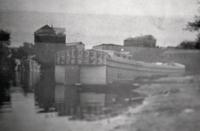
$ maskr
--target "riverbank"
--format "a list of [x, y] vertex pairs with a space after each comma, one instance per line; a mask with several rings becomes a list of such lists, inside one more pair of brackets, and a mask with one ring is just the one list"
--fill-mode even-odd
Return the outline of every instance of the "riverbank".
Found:
[[148, 96], [138, 110], [134, 109], [129, 111], [126, 120], [127, 118], [128, 123], [122, 124], [117, 126], [112, 130], [123, 131], [180, 131], [198, 131], [200, 127], [200, 76], [186, 76], [184, 77], [170, 77], [162, 78], [155, 80], [150, 84], [146, 84], [136, 90], [137, 92], [145, 94]]

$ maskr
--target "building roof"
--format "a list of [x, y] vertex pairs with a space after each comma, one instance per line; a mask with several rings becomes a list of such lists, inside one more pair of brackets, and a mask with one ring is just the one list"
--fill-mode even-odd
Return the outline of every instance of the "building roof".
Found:
[[35, 34], [52, 34], [61, 35], [65, 35], [65, 28], [55, 27], [47, 25], [45, 25], [43, 26], [37, 30], [36, 29]]
[[55, 27], [53, 27], [54, 30], [57, 35], [65, 34], [65, 28]]
[[52, 31], [53, 33], [53, 29], [48, 25], [45, 25], [43, 26], [37, 30], [36, 29], [35, 34], [38, 34]]
[[123, 45], [119, 45], [110, 43], [111, 44], [107, 43], [109, 44], [104, 43], [99, 45], [97, 45], [93, 47], [106, 46], [116, 46], [121, 47]]
[[67, 46], [80, 45], [84, 45], [84, 43], [80, 41], [81, 42], [74, 42], [66, 43], [66, 47]]
[[145, 39], [156, 39], [151, 35], [142, 35], [144, 36], [131, 37], [126, 38], [125, 40], [139, 40], [142, 39], [140, 40]]

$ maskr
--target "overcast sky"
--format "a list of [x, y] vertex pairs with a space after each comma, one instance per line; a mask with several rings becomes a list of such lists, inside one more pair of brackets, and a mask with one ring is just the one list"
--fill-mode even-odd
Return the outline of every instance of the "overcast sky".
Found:
[[[108, 20], [106, 19], [102, 20], [96, 15], [98, 17], [92, 17], [89, 19], [87, 15], [83, 15], [84, 18], [80, 17], [81, 21], [74, 21], [76, 18], [74, 17], [70, 26], [64, 27], [69, 31], [66, 33], [80, 33], [80, 37], [74, 36], [76, 39], [81, 40], [88, 43], [96, 43], [94, 44], [110, 42], [122, 43], [123, 39], [130, 36], [136, 36], [142, 34], [151, 34], [155, 36], [158, 40], [158, 44], [162, 46], [166, 44], [167, 45], [175, 45], [179, 44], [182, 40], [194, 40], [196, 37], [196, 33], [183, 30], [186, 26], [188, 22], [193, 20], [194, 16], [198, 14], [198, 8], [200, 5], [196, 5], [198, 0], [0, 0], [0, 11], [28, 11], [66, 13], [66, 15], [72, 13], [76, 15], [89, 14], [98, 14], [115, 15], [120, 18], [117, 22], [113, 19]], [[23, 37], [15, 39], [15, 36], [18, 36], [21, 30], [15, 30], [16, 26], [9, 25], [9, 23], [13, 23], [18, 26], [21, 18], [15, 18], [11, 19], [3, 18], [5, 19], [2, 23], [0, 20], [0, 25], [4, 25], [10, 26], [13, 34], [13, 41], [20, 41], [21, 43]], [[124, 20], [121, 15], [125, 15], [131, 18], [130, 20]], [[66, 16], [64, 23], [70, 22], [69, 16]], [[153, 19], [147, 19], [143, 16], [152, 16]], [[109, 37], [110, 36], [109, 40], [101, 36]], [[67, 36], [73, 40], [73, 36]], [[54, 23], [52, 21], [48, 20], [50, 23]], [[105, 23], [97, 23], [100, 21]], [[96, 35], [95, 37], [91, 37], [94, 35]], [[58, 19], [63, 19], [61, 18], [55, 18]], [[32, 35], [29, 36], [32, 38]], [[99, 39], [95, 38], [100, 37]], [[28, 19], [32, 17], [30, 16]], [[68, 28], [72, 28], [71, 30]]]
[[197, 0], [0, 0], [0, 9], [3, 10], [16, 10], [35, 11], [56, 12], [77, 13], [82, 14], [80, 13], [99, 14], [115, 14], [119, 15], [123, 14], [128, 15], [141, 15], [164, 16], [179, 16], [190, 17], [195, 15], [197, 11]]

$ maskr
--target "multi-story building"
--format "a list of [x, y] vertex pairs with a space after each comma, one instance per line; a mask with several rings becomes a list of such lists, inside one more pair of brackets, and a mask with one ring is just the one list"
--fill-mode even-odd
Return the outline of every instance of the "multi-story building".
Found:
[[34, 39], [35, 43], [45, 43], [43, 42], [47, 43], [45, 42], [52, 43], [65, 43], [66, 37], [65, 32], [65, 28], [54, 27], [52, 26], [46, 25], [37, 30], [34, 34]]
[[156, 39], [151, 35], [143, 35], [145, 36], [131, 37], [124, 40], [124, 46], [127, 47], [152, 47], [152, 48], [156, 47]]
[[65, 45], [66, 41], [65, 29], [63, 28], [59, 28], [47, 25], [45, 25], [39, 29], [34, 33], [35, 49], [36, 57], [37, 55], [37, 60], [41, 63], [51, 65], [55, 64], [54, 63], [54, 58], [55, 52], [56, 52], [66, 47]]

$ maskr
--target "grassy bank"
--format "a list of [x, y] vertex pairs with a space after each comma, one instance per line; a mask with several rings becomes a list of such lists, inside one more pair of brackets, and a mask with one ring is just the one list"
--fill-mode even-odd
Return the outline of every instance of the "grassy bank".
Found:
[[148, 95], [148, 96], [144, 102], [140, 107], [140, 108], [136, 113], [134, 110], [127, 113], [127, 120], [128, 122], [121, 125], [116, 126], [113, 130], [126, 131], [199, 131], [200, 127], [200, 76], [188, 76], [186, 77], [180, 77], [162, 78], [154, 81], [156, 83], [147, 84], [136, 90], [139, 92]]

